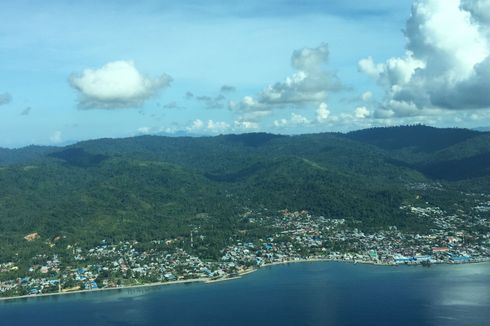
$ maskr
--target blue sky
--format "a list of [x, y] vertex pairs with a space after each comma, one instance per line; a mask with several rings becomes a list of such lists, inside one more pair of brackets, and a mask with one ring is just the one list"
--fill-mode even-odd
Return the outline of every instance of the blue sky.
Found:
[[[480, 13], [490, 7], [489, 1], [442, 0], [356, 1], [352, 0], [316, 1], [128, 1], [1, 1], [0, 6], [0, 147], [16, 147], [31, 144], [62, 144], [68, 141], [105, 137], [121, 137], [149, 133], [172, 133], [180, 131], [196, 134], [210, 134], [264, 131], [289, 134], [326, 131], [343, 131], [373, 126], [420, 122], [440, 126], [478, 127], [490, 125], [490, 99], [485, 98], [485, 88], [490, 85], [489, 17]], [[444, 33], [450, 23], [466, 33], [453, 37]], [[478, 100], [468, 97], [468, 93], [478, 95]], [[464, 35], [474, 36], [469, 44]]]

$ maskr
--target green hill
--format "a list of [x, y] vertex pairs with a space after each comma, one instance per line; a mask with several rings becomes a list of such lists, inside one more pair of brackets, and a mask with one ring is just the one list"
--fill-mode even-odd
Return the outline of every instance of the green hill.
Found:
[[[422, 232], [430, 223], [406, 215], [399, 207], [418, 198], [441, 205], [458, 201], [460, 190], [487, 189], [490, 163], [489, 134], [461, 129], [438, 129], [421, 126], [378, 128], [345, 134], [329, 133], [295, 136], [281, 136], [263, 133], [209, 137], [170, 137], [148, 136], [119, 139], [103, 139], [87, 141], [61, 148], [45, 147], [29, 147], [17, 150], [0, 150], [0, 231], [1, 258], [46, 250], [51, 239], [62, 237], [63, 241], [89, 246], [104, 239], [145, 241], [183, 236], [193, 227], [200, 226], [210, 245], [219, 248], [243, 222], [241, 216], [246, 212], [267, 209], [271, 211], [282, 209], [303, 210], [333, 218], [344, 218], [362, 228], [373, 228], [390, 225]], [[413, 191], [413, 184], [442, 184], [444, 191]], [[40, 233], [44, 244], [26, 242], [22, 237], [33, 232]]]

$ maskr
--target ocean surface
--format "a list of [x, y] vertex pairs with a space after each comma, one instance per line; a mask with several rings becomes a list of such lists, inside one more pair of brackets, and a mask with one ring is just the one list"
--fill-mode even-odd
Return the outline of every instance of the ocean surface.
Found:
[[490, 325], [490, 264], [454, 265], [439, 265], [428, 268], [405, 266], [393, 267], [325, 262], [316, 262], [273, 266], [245, 276], [241, 279], [209, 284], [191, 284], [97, 292], [0, 302], [0, 325], [10, 326], [19, 325], [226, 325], [383, 325], [459, 325]]

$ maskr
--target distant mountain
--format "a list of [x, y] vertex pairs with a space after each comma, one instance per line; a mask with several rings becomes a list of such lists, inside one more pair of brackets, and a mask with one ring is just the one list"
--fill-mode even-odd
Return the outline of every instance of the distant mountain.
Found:
[[451, 207], [460, 200], [460, 191], [490, 191], [490, 134], [464, 129], [439, 129], [422, 126], [403, 126], [388, 128], [375, 128], [343, 134], [337, 133], [285, 136], [262, 133], [208, 137], [178, 137], [144, 136], [119, 139], [102, 139], [86, 141], [63, 147], [28, 147], [16, 150], [0, 149], [0, 242], [0, 257], [13, 255], [19, 246], [30, 251], [37, 249], [21, 241], [26, 234], [37, 232], [47, 239], [62, 235], [86, 245], [105, 239], [122, 240], [126, 239], [147, 240], [175, 237], [188, 233], [190, 225], [206, 216], [207, 235], [215, 241], [224, 241], [232, 229], [240, 228], [242, 214], [250, 210], [271, 209], [307, 210], [316, 214], [337, 218], [344, 218], [362, 228], [395, 225], [401, 228], [419, 229], [424, 226], [423, 222], [411, 219], [399, 208], [421, 194], [412, 190], [412, 184], [436, 185], [434, 189], [445, 188], [443, 192], [424, 192], [424, 200]]

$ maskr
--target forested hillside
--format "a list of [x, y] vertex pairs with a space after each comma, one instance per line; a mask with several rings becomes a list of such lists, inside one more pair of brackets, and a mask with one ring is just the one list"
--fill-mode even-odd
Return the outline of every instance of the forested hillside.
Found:
[[[197, 225], [202, 228], [211, 245], [225, 243], [234, 229], [241, 227], [243, 213], [259, 210], [303, 210], [333, 218], [344, 218], [362, 229], [391, 225], [423, 232], [426, 223], [406, 215], [400, 206], [418, 199], [452, 207], [459, 201], [459, 191], [489, 190], [490, 162], [490, 134], [460, 129], [438, 129], [422, 126], [370, 129], [346, 134], [329, 133], [295, 136], [281, 136], [261, 133], [198, 138], [146, 136], [122, 139], [104, 139], [88, 141], [61, 148], [29, 147], [17, 150], [0, 150], [0, 232], [1, 258], [43, 249], [38, 245], [24, 240], [26, 234], [36, 232], [44, 239], [43, 246], [49, 246], [52, 239], [90, 246], [102, 239], [122, 240], [126, 239], [149, 240], [181, 236]], [[414, 191], [414, 185], [422, 185], [434, 190]]]

